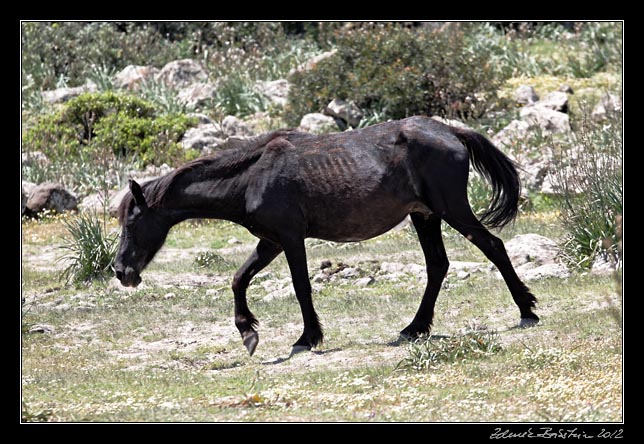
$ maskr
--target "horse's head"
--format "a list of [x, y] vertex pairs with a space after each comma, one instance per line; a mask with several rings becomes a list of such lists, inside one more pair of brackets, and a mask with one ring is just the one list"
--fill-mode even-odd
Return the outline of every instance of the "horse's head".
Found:
[[140, 273], [148, 264], [164, 243], [166, 237], [170, 227], [165, 218], [161, 216], [155, 208], [149, 208], [140, 185], [133, 180], [129, 181], [130, 194], [125, 196], [119, 209], [119, 217], [122, 228], [122, 232], [115, 262], [115, 272], [122, 285], [136, 287], [141, 281]]

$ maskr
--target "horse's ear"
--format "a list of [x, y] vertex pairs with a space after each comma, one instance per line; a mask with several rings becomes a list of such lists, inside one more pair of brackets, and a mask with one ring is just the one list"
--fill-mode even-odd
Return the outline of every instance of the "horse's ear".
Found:
[[129, 187], [132, 194], [137, 205], [142, 209], [147, 209], [147, 203], [144, 196], [141, 188], [139, 184], [133, 179], [129, 179]]

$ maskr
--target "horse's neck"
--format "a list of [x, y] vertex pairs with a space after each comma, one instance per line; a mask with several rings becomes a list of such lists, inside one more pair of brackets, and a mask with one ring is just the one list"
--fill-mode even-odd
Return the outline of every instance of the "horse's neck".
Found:
[[245, 195], [247, 184], [246, 176], [243, 171], [238, 174], [230, 175], [223, 174], [222, 167], [216, 163], [207, 165], [200, 165], [185, 172], [178, 177], [164, 205], [165, 210], [174, 213], [174, 218], [179, 222], [186, 219], [195, 218], [205, 218], [224, 219], [239, 223], [243, 221], [245, 213]]

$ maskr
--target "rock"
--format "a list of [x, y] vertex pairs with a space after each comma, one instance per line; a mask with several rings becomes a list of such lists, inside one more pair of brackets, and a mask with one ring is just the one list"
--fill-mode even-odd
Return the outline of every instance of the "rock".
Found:
[[29, 196], [26, 206], [25, 212], [30, 214], [35, 215], [43, 211], [48, 210], [60, 213], [67, 211], [78, 211], [78, 206], [76, 197], [66, 190], [61, 184], [48, 182], [38, 185], [34, 187]]
[[192, 112], [187, 114], [187, 117], [194, 118], [198, 119], [198, 125], [212, 124], [214, 123], [212, 119], [203, 113]]
[[324, 114], [336, 118], [341, 119], [344, 123], [349, 125], [354, 128], [358, 126], [364, 114], [352, 101], [348, 102], [339, 99], [335, 99], [328, 104], [324, 111]]
[[357, 279], [355, 282], [355, 286], [360, 287], [365, 287], [375, 282], [375, 279], [372, 277], [365, 277], [363, 278]]
[[288, 75], [291, 76], [296, 73], [300, 73], [314, 69], [319, 62], [336, 54], [337, 50], [338, 49], [335, 49], [322, 53], [310, 59], [296, 67], [290, 70]]
[[299, 128], [303, 131], [315, 134], [320, 134], [337, 132], [339, 128], [333, 118], [320, 113], [311, 113], [303, 116], [300, 123]]
[[151, 66], [145, 66], [129, 65], [114, 76], [113, 82], [116, 87], [121, 89], [125, 89], [130, 91], [134, 91], [140, 88], [142, 83], [153, 80], [160, 70]]
[[591, 266], [591, 274], [598, 275], [610, 275], [614, 273], [616, 269], [616, 264], [612, 261], [608, 260], [606, 256], [599, 254]]
[[69, 100], [87, 92], [95, 92], [97, 87], [93, 84], [89, 83], [84, 85], [76, 87], [71, 87], [59, 88], [54, 90], [44, 91], [42, 93], [43, 100], [51, 104], [62, 103], [69, 101]]
[[235, 245], [243, 243], [238, 239], [236, 237], [232, 237], [226, 242], [230, 245]]
[[536, 106], [540, 106], [564, 113], [568, 113], [568, 96], [565, 92], [555, 91], [549, 93], [535, 104]]
[[225, 136], [218, 125], [211, 123], [209, 124], [202, 124], [196, 127], [191, 128], [186, 131], [182, 137], [180, 143], [184, 149], [194, 149], [200, 151], [202, 155], [211, 153], [219, 145], [223, 144], [225, 141]]
[[470, 273], [466, 271], [460, 271], [456, 273], [456, 278], [460, 280], [464, 280], [470, 277]]
[[28, 199], [28, 197], [24, 189], [24, 186], [21, 185], [21, 215], [24, 215], [25, 213], [26, 206]]
[[319, 273], [317, 273], [312, 279], [313, 282], [317, 283], [321, 282], [325, 282], [329, 280], [330, 276], [325, 273], [321, 272]]
[[382, 262], [380, 265], [380, 271], [384, 273], [398, 273], [403, 272], [404, 268], [405, 268], [405, 264], [392, 262]]
[[320, 265], [320, 269], [324, 270], [325, 269], [329, 268], [332, 266], [332, 262], [329, 260], [323, 260]]
[[540, 160], [526, 165], [519, 172], [521, 179], [521, 183], [527, 188], [534, 191], [541, 191], [545, 180], [550, 171], [550, 160]]
[[193, 83], [206, 82], [208, 78], [207, 73], [201, 64], [191, 59], [184, 59], [170, 62], [164, 66], [161, 70], [155, 77], [156, 81], [161, 81], [173, 88], [178, 89], [182, 89]]
[[569, 117], [567, 114], [539, 105], [524, 106], [520, 112], [521, 119], [527, 122], [532, 127], [537, 127], [542, 129], [547, 134], [560, 134], [569, 133], [571, 132]]
[[513, 97], [516, 102], [523, 105], [530, 104], [537, 102], [539, 98], [536, 92], [532, 86], [528, 85], [520, 85], [515, 91]]
[[54, 332], [54, 330], [53, 326], [46, 324], [36, 324], [29, 329], [29, 333], [33, 333], [50, 334]]
[[450, 119], [443, 118], [438, 116], [433, 116], [430, 118], [441, 123], [454, 127], [467, 130], [473, 130], [472, 128], [462, 122], [458, 120]]
[[194, 109], [212, 105], [212, 101], [216, 92], [215, 87], [210, 83], [199, 82], [191, 84], [186, 87], [181, 89], [176, 98], [187, 107], [191, 109]]
[[105, 209], [107, 210], [109, 207], [110, 198], [116, 193], [113, 191], [109, 191], [108, 194], [107, 202], [105, 202], [105, 198], [103, 193], [94, 193], [85, 197], [81, 201], [78, 206], [81, 211], [94, 211], [100, 214]]
[[230, 115], [225, 117], [222, 122], [221, 126], [222, 132], [226, 137], [245, 138], [253, 137], [256, 133], [252, 127], [247, 123], [240, 119], [234, 116]]
[[621, 97], [613, 94], [604, 94], [600, 100], [597, 104], [593, 109], [591, 113], [591, 118], [596, 121], [600, 121], [605, 119], [608, 113], [622, 112], [622, 102]]
[[360, 273], [358, 269], [350, 267], [349, 267], [342, 269], [338, 274], [339, 276], [346, 279], [351, 278], [355, 278], [359, 277]]
[[570, 272], [567, 267], [560, 263], [550, 263], [535, 267], [528, 266], [528, 264], [515, 269], [520, 278], [526, 281], [536, 280], [540, 279], [553, 277], [558, 278], [567, 278], [570, 276]]
[[22, 166], [32, 166], [36, 165], [41, 166], [49, 166], [50, 162], [46, 155], [40, 151], [34, 151], [30, 152], [23, 152], [21, 156]]
[[[122, 189], [112, 195], [108, 208], [109, 215], [113, 217], [117, 217], [118, 213], [118, 209], [122, 200], [129, 191], [129, 186], [126, 184]], [[147, 182], [156, 178], [157, 177], [146, 177], [144, 178], [136, 178], [137, 182], [141, 185]]]
[[494, 144], [500, 147], [503, 146], [510, 148], [519, 143], [524, 143], [529, 136], [530, 124], [523, 120], [513, 120], [504, 128], [495, 135], [491, 139]]
[[559, 246], [552, 240], [542, 235], [532, 234], [518, 235], [509, 241], [505, 243], [506, 250], [511, 261], [515, 267], [528, 263], [538, 266], [555, 263], [555, 259], [559, 253]]
[[423, 276], [426, 274], [426, 266], [418, 264], [411, 263], [406, 265], [405, 266], [403, 270], [408, 273], [416, 275]]
[[456, 261], [450, 261], [448, 272], [456, 272], [457, 274], [462, 271], [471, 272], [469, 273], [476, 272], [483, 270], [485, 266], [485, 264], [478, 262]]
[[255, 85], [256, 90], [268, 99], [272, 104], [283, 107], [287, 104], [290, 87], [290, 83], [285, 79], [279, 79], [272, 81], [257, 81]]

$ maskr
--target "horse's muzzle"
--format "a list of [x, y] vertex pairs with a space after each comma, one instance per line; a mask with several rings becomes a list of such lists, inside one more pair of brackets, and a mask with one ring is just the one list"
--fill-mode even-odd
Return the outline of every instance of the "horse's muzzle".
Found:
[[128, 287], [135, 287], [139, 285], [142, 280], [139, 274], [131, 267], [126, 267], [124, 270], [120, 269], [116, 269], [115, 272], [117, 278], [123, 286]]

